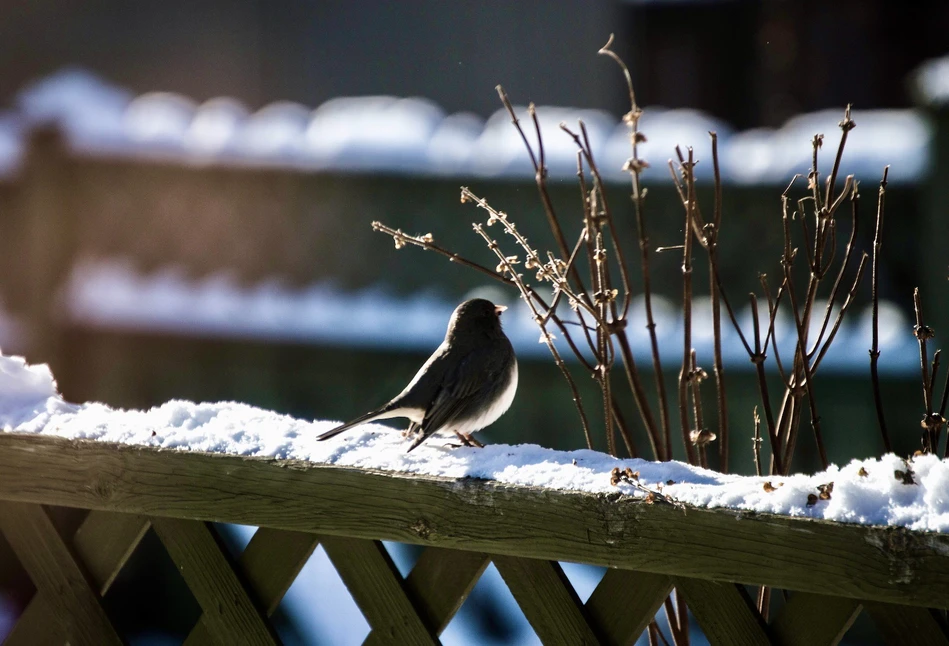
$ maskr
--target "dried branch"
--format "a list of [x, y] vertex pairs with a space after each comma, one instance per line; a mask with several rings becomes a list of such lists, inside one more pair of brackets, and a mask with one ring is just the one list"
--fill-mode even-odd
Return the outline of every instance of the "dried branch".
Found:
[[[597, 52], [612, 59], [621, 69], [628, 89], [630, 110], [623, 118], [630, 130], [630, 156], [623, 168], [630, 173], [632, 192], [631, 197], [634, 207], [640, 255], [644, 305], [651, 350], [654, 376], [659, 402], [659, 410], [662, 433], [661, 451], [654, 449], [657, 459], [671, 459], [672, 453], [668, 399], [659, 352], [655, 321], [653, 313], [649, 248], [649, 240], [646, 232], [644, 202], [646, 192], [641, 185], [641, 174], [650, 165], [639, 157], [638, 145], [647, 140], [639, 130], [639, 123], [642, 113], [636, 102], [634, 89], [629, 69], [618, 55], [610, 49], [614, 38], [611, 33], [609, 41]], [[624, 330], [620, 330], [617, 335], [630, 383], [639, 385], [635, 390], [638, 405], [642, 390]], [[626, 320], [630, 303], [628, 299], [624, 305], [622, 319]], [[646, 424], [651, 438], [655, 430], [655, 424]]]
[[711, 138], [715, 193], [715, 202], [713, 222], [705, 228], [705, 246], [709, 251], [708, 255], [713, 332], [713, 372], [715, 380], [718, 417], [719, 469], [724, 473], [728, 473], [729, 447], [728, 410], [724, 374], [724, 365], [722, 357], [721, 309], [719, 292], [715, 279], [716, 270], [712, 267], [714, 252], [717, 248], [722, 216], [722, 188], [718, 152], [718, 140], [716, 132], [709, 132]]
[[[871, 380], [878, 423], [884, 446], [886, 453], [893, 452], [886, 423], [881, 394], [878, 370], [878, 362], [880, 354], [879, 345], [879, 318], [878, 271], [879, 257], [882, 246], [882, 230], [884, 219], [884, 210], [885, 196], [889, 166], [885, 166], [879, 188], [873, 247], [871, 288], [872, 308], [872, 345], [869, 351], [870, 361]], [[949, 377], [947, 377], [947, 388], [949, 388]], [[945, 396], [942, 408], [945, 409]]]

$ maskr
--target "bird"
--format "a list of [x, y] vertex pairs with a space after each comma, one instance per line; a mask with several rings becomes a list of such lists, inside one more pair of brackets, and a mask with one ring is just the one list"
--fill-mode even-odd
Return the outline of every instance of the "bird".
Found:
[[407, 452], [413, 450], [437, 431], [454, 432], [463, 445], [483, 447], [471, 434], [490, 425], [508, 410], [515, 396], [518, 380], [518, 367], [512, 344], [502, 330], [500, 316], [508, 308], [480, 298], [462, 302], [453, 312], [443, 341], [402, 391], [383, 406], [319, 435], [316, 440], [326, 440], [358, 425], [376, 420], [400, 417], [408, 418], [411, 423], [404, 435], [415, 437]]

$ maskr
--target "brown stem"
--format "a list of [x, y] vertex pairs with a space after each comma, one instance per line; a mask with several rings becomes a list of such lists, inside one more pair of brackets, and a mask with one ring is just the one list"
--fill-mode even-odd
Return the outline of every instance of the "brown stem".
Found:
[[693, 172], [693, 152], [690, 147], [687, 161], [681, 165], [686, 184], [687, 196], [684, 225], [683, 259], [681, 268], [683, 284], [683, 352], [678, 384], [680, 423], [687, 457], [689, 464], [695, 464], [696, 458], [695, 452], [689, 437], [690, 433], [688, 416], [687, 379], [689, 368], [691, 345], [691, 312], [692, 290], [691, 280], [692, 272], [692, 240], [693, 232], [690, 224], [694, 215], [695, 190]]
[[[628, 88], [630, 111], [624, 117], [624, 121], [630, 125], [630, 141], [631, 155], [625, 167], [630, 174], [632, 190], [631, 199], [634, 205], [637, 232], [640, 254], [644, 304], [651, 349], [654, 377], [659, 400], [659, 410], [664, 450], [662, 454], [656, 453], [657, 457], [664, 454], [668, 460], [672, 457], [671, 430], [668, 401], [661, 362], [652, 305], [649, 240], [646, 232], [644, 204], [645, 195], [641, 185], [641, 174], [648, 165], [645, 161], [639, 158], [638, 145], [645, 139], [637, 129], [642, 113], [636, 102], [631, 75], [628, 68], [619, 56], [610, 49], [613, 39], [612, 33], [607, 43], [597, 52], [612, 59], [622, 70]], [[622, 344], [628, 345], [625, 329], [619, 329], [616, 334]], [[626, 319], [630, 304], [630, 298], [624, 304], [622, 319]], [[635, 372], [627, 377], [632, 382], [639, 382], [639, 375]], [[628, 372], [635, 370], [634, 365], [624, 361]]]
[[[729, 448], [728, 415], [726, 391], [724, 379], [724, 365], [722, 357], [721, 314], [720, 298], [715, 279], [715, 272], [712, 266], [712, 257], [711, 252], [708, 257], [713, 330], [713, 372], [715, 380], [718, 418], [719, 468], [722, 473], [728, 473]], [[710, 228], [708, 246], [710, 250], [717, 247], [722, 214], [722, 189], [718, 153], [718, 141], [716, 132], [710, 132], [714, 175], [715, 195], [715, 204], [713, 222]]]
[[[870, 361], [871, 381], [878, 424], [884, 446], [884, 450], [888, 453], [893, 452], [886, 423], [880, 388], [878, 369], [878, 360], [880, 355], [879, 344], [879, 316], [878, 271], [879, 257], [882, 246], [882, 230], [884, 218], [884, 206], [888, 172], [889, 166], [885, 166], [879, 187], [872, 260], [871, 296], [872, 300], [872, 345], [869, 351]], [[947, 376], [947, 388], [949, 388], [949, 376]], [[949, 451], [949, 442], [946, 449]]]

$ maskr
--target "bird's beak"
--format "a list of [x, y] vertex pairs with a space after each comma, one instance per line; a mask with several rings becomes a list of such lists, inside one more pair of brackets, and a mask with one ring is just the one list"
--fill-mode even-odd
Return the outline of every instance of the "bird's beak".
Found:
[[502, 313], [508, 309], [508, 307], [504, 305], [497, 305], [495, 308], [496, 315], [500, 316]]

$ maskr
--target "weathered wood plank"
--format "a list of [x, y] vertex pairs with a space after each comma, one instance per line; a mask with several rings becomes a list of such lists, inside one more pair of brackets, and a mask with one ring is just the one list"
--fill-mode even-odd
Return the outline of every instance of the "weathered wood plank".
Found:
[[[469, 552], [432, 547], [427, 547], [404, 581], [403, 586], [420, 618], [432, 634], [439, 635], [448, 625], [469, 594], [490, 561], [490, 556], [477, 552]], [[373, 631], [363, 643], [367, 646], [381, 646], [387, 643], [386, 638], [381, 632]]]
[[0, 528], [38, 590], [42, 590], [49, 600], [50, 620], [59, 622], [62, 630], [73, 644], [90, 646], [122, 643], [91, 586], [44, 510], [38, 505], [3, 501], [0, 505]]
[[437, 639], [425, 626], [405, 592], [402, 579], [382, 544], [376, 541], [328, 536], [324, 536], [319, 540], [341, 578], [375, 633], [387, 644], [437, 644]]
[[299, 572], [312, 554], [318, 544], [318, 539], [315, 535], [299, 532], [290, 532], [260, 527], [254, 534], [239, 558], [238, 564], [243, 575], [253, 589], [258, 603], [269, 616], [273, 614]]
[[[72, 539], [73, 549], [80, 559], [84, 569], [97, 589], [100, 596], [104, 596], [148, 529], [149, 523], [146, 517], [130, 514], [119, 514], [101, 511], [92, 511], [85, 518]], [[49, 593], [41, 589], [33, 597], [5, 643], [16, 644], [47, 644], [65, 641], [58, 623], [48, 621], [53, 607]]]
[[713, 646], [719, 644], [726, 646], [755, 645], [757, 646], [771, 644], [764, 624], [744, 590], [731, 583], [720, 583], [698, 579], [675, 577], [673, 583], [685, 598], [689, 609]]
[[215, 637], [224, 643], [275, 644], [279, 641], [269, 624], [252, 602], [242, 584], [235, 573], [215, 531], [206, 522], [163, 518], [152, 518], [152, 525], [191, 591], [203, 610], [202, 618], [208, 625]]
[[862, 606], [858, 600], [796, 591], [769, 625], [769, 632], [775, 646], [834, 646], [839, 643], [860, 613]]
[[865, 608], [887, 643], [893, 646], [949, 646], [945, 625], [941, 618], [936, 616], [930, 608], [918, 607], [904, 607], [870, 602], [865, 604]]
[[599, 645], [601, 641], [591, 627], [583, 606], [572, 586], [557, 562], [510, 556], [495, 556], [492, 560], [530, 624], [544, 644]]
[[[290, 586], [318, 544], [318, 539], [315, 535], [297, 532], [259, 528], [254, 534], [238, 560], [238, 568], [251, 589], [258, 606], [262, 608], [268, 617], [273, 615]], [[194, 646], [217, 643], [212, 635], [213, 628], [209, 620], [203, 616], [195, 626], [184, 642], [185, 646]]]
[[51, 621], [50, 617], [54, 616], [49, 595], [37, 591], [2, 644], [4, 646], [35, 646], [39, 644], [67, 644], [68, 638], [59, 622]]
[[76, 532], [73, 538], [73, 547], [80, 556], [84, 567], [97, 587], [100, 596], [104, 596], [128, 559], [135, 550], [150, 526], [149, 520], [144, 516], [133, 514], [122, 514], [99, 511], [92, 511], [85, 519]]
[[574, 561], [671, 575], [746, 583], [900, 604], [949, 607], [949, 535], [844, 524], [720, 509], [680, 508], [658, 504], [650, 505], [618, 495], [592, 495], [509, 486], [471, 479], [457, 480], [224, 455], [177, 452], [0, 432], [0, 498], [162, 516], [203, 519], [292, 530], [397, 541], [545, 559]]
[[668, 576], [627, 570], [609, 569], [590, 597], [585, 605], [589, 617], [596, 627], [605, 644], [616, 646], [632, 644], [639, 638], [673, 589], [672, 580]]

